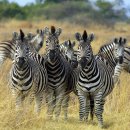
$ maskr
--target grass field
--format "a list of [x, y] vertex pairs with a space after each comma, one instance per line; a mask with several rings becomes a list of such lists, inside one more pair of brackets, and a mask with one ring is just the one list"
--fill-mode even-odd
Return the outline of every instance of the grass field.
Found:
[[[11, 61], [7, 60], [1, 67], [0, 72], [0, 124], [0, 130], [56, 130], [80, 130], [78, 129], [86, 130], [98, 130], [100, 129], [97, 124], [97, 120], [95, 117], [93, 122], [84, 123], [86, 122], [80, 123], [78, 120], [79, 116], [78, 115], [78, 102], [77, 98], [72, 93], [69, 108], [69, 117], [68, 121], [63, 121], [63, 114], [61, 114], [61, 118], [58, 122], [54, 121], [48, 121], [46, 117], [46, 108], [45, 104], [43, 104], [41, 113], [39, 117], [35, 117], [33, 113], [33, 105], [29, 106], [24, 105], [24, 111], [22, 111], [18, 118], [17, 114], [15, 110], [14, 102], [12, 96], [8, 87], [8, 74], [11, 67]], [[60, 38], [61, 42], [65, 40], [70, 39], [74, 40], [74, 33], [78, 31], [82, 33], [85, 28], [89, 33], [93, 32], [95, 35], [95, 39], [92, 44], [95, 55], [99, 49], [101, 45], [109, 41], [115, 37], [120, 37], [118, 36], [126, 37], [130, 42], [130, 26], [124, 23], [120, 23], [116, 24], [113, 28], [109, 28], [104, 26], [91, 24], [90, 26], [77, 25], [73, 23], [51, 21], [33, 22], [21, 21], [16, 21], [12, 20], [8, 22], [0, 22], [0, 40], [7, 40], [11, 39], [12, 31], [19, 31], [20, 28], [27, 32], [35, 32], [37, 28], [41, 29], [47, 26], [55, 25], [56, 27], [60, 27], [63, 29]], [[107, 98], [105, 106], [104, 117], [104, 121], [105, 129], [110, 130], [130, 130], [130, 86], [129, 88], [130, 81], [130, 77], [128, 73], [122, 72], [120, 79], [120, 84], [115, 86], [115, 88], [110, 96]], [[44, 49], [39, 52], [43, 53]]]

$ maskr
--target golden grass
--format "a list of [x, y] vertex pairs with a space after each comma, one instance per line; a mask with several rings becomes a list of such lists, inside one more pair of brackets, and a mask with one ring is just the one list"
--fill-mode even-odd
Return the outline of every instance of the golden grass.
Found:
[[[7, 60], [1, 67], [0, 72], [0, 126], [0, 130], [30, 130], [28, 129], [35, 130], [77, 130], [81, 129], [86, 130], [98, 130], [100, 129], [97, 124], [97, 120], [95, 117], [94, 122], [82, 123], [78, 122], [78, 102], [77, 98], [72, 93], [69, 109], [69, 119], [66, 123], [63, 119], [63, 113], [59, 122], [54, 121], [48, 121], [46, 118], [46, 107], [44, 103], [40, 116], [36, 118], [33, 112], [33, 105], [24, 107], [24, 111], [22, 111], [18, 119], [15, 110], [14, 102], [12, 96], [8, 87], [8, 74], [11, 67], [11, 61]], [[107, 42], [115, 37], [123, 36], [130, 40], [129, 36], [130, 32], [130, 26], [124, 23], [119, 23], [114, 26], [114, 28], [109, 28], [99, 25], [95, 25], [91, 24], [90, 26], [85, 26], [77, 25], [73, 23], [50, 21], [33, 22], [25, 21], [18, 21], [12, 20], [5, 23], [0, 23], [0, 37], [1, 41], [10, 39], [13, 31], [17, 31], [21, 28], [26, 32], [35, 32], [37, 28], [43, 28], [47, 26], [55, 25], [57, 27], [62, 27], [63, 31], [60, 37], [61, 42], [65, 40], [70, 39], [74, 40], [74, 32], [82, 32], [85, 28], [89, 33], [94, 32], [95, 36], [95, 40], [92, 44], [94, 52], [95, 53], [98, 51], [101, 45]], [[115, 87], [111, 95], [107, 98], [105, 106], [104, 117], [104, 124], [107, 130], [130, 130], [130, 89], [129, 84], [130, 82], [128, 73], [123, 72], [121, 75], [121, 80], [120, 85], [116, 86]], [[42, 48], [41, 53], [44, 52]]]

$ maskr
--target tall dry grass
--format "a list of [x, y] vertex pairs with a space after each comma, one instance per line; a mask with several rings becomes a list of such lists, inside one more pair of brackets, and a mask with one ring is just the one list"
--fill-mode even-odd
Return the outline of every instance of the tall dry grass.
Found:
[[[42, 110], [40, 116], [36, 117], [33, 112], [33, 105], [29, 106], [24, 105], [24, 110], [20, 112], [19, 119], [15, 110], [14, 101], [10, 92], [8, 83], [9, 77], [8, 78], [9, 71], [11, 67], [12, 62], [8, 60], [1, 66], [0, 73], [0, 130], [30, 130], [28, 129], [35, 130], [77, 130], [81, 129], [86, 130], [96, 130], [101, 129], [97, 125], [97, 120], [95, 117], [94, 122], [82, 123], [78, 122], [78, 102], [77, 98], [72, 93], [69, 108], [69, 118], [66, 123], [63, 119], [63, 113], [59, 122], [53, 121], [48, 121], [46, 118], [46, 108], [45, 103], [42, 107]], [[78, 31], [82, 33], [85, 28], [89, 33], [93, 32], [95, 35], [95, 39], [92, 45], [95, 55], [99, 49], [101, 45], [109, 41], [115, 37], [119, 37], [120, 36], [125, 37], [130, 40], [129, 36], [130, 32], [130, 26], [124, 23], [120, 23], [116, 24], [114, 28], [108, 28], [104, 26], [91, 24], [90, 26], [77, 25], [73, 23], [51, 21], [33, 22], [23, 21], [14, 21], [14, 20], [4, 23], [0, 23], [0, 40], [7, 40], [11, 39], [12, 32], [17, 31], [21, 28], [26, 32], [35, 32], [37, 28], [43, 28], [46, 26], [51, 27], [49, 26], [54, 25], [57, 27], [62, 27], [63, 31], [60, 37], [61, 42], [65, 40], [70, 39], [74, 40], [74, 33]], [[130, 81], [129, 79], [130, 75], [128, 73], [122, 72], [120, 79], [120, 85], [116, 85], [111, 95], [107, 98], [105, 106], [104, 116], [104, 120], [105, 128], [109, 130], [130, 130], [130, 89], [129, 85]], [[40, 53], [43, 53], [43, 48]]]

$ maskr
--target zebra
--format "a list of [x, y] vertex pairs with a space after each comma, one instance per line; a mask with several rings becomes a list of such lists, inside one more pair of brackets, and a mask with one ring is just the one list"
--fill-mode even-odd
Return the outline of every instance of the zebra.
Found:
[[38, 29], [37, 30], [37, 35], [33, 35], [32, 33], [28, 33], [27, 36], [27, 37], [33, 45], [37, 53], [38, 52], [39, 52], [43, 45], [44, 39], [44, 32], [42, 30]]
[[31, 51], [27, 43], [28, 41], [24, 36], [24, 34], [21, 29], [20, 31], [20, 35], [19, 39], [15, 39], [15, 35], [14, 38], [16, 42], [15, 47], [14, 58], [10, 73], [10, 82], [11, 86], [10, 86], [12, 93], [13, 96], [15, 96], [16, 102], [16, 110], [20, 110], [19, 109], [22, 105], [23, 102], [27, 95], [28, 96], [29, 96], [31, 101], [35, 96], [35, 110], [37, 114], [39, 114], [43, 97], [43, 93], [45, 90], [47, 86], [48, 79], [47, 78], [47, 72], [45, 66], [45, 59], [42, 57], [37, 53], [31, 52]]
[[60, 45], [60, 50], [64, 57], [72, 66], [72, 68], [77, 68], [78, 64], [77, 57], [77, 52], [78, 51], [74, 50], [75, 45], [75, 41], [71, 42], [69, 39], [68, 41], [66, 41], [61, 44]]
[[[13, 37], [12, 40], [11, 40], [0, 42], [0, 65], [2, 65], [4, 61], [8, 58], [12, 60], [13, 60], [15, 51], [15, 46], [16, 42], [14, 38], [13, 40], [14, 36], [15, 38], [18, 37], [19, 37], [17, 32], [14, 32], [13, 35]], [[36, 52], [39, 51], [43, 44], [44, 38], [44, 34], [42, 30], [38, 30], [36, 35], [33, 35], [30, 33], [27, 34], [26, 38], [26, 40], [27, 38], [30, 43], [29, 46], [30, 44], [30, 49]]]
[[[115, 83], [117, 83], [118, 79], [122, 69], [124, 69], [122, 68], [126, 69], [128, 65], [128, 57], [129, 59], [128, 55], [129, 55], [128, 49], [129, 48], [125, 47], [126, 43], [126, 39], [121, 37], [119, 39], [115, 38], [112, 43], [103, 45], [104, 46], [100, 47], [98, 54], [99, 55], [100, 55], [106, 59], [107, 61], [107, 62], [110, 66], [111, 71], [115, 73], [113, 74], [114, 82]], [[120, 54], [121, 56], [119, 59]], [[120, 52], [119, 54], [117, 53]], [[121, 59], [122, 58], [124, 59]]]
[[79, 42], [78, 47], [77, 60], [78, 58], [80, 68], [79, 77], [79, 79], [77, 83], [78, 92], [79, 104], [79, 113], [80, 121], [83, 121], [83, 119], [88, 120], [88, 116], [90, 109], [91, 104], [90, 104], [93, 99], [94, 102], [94, 112], [98, 120], [98, 123], [101, 128], [103, 127], [103, 118], [102, 116], [104, 108], [105, 101], [105, 97], [111, 93], [114, 87], [114, 82], [112, 76], [113, 75], [103, 60], [101, 60], [100, 56], [94, 56], [93, 53], [91, 45], [91, 41], [92, 42], [94, 38], [94, 34], [93, 33], [88, 36], [88, 35], [85, 29], [84, 31], [82, 37], [80, 33], [76, 33], [75, 36], [78, 42]]
[[71, 67], [70, 66], [71, 70], [70, 68], [70, 74], [68, 80], [68, 86], [66, 92], [66, 94], [63, 100], [62, 107], [64, 110], [65, 120], [68, 119], [68, 115], [67, 110], [68, 112], [68, 106], [71, 91], [72, 93], [73, 91], [76, 96], [77, 94], [76, 84], [78, 80], [78, 75], [79, 71], [77, 57], [77, 52], [78, 51], [74, 50], [75, 44], [75, 42], [71, 42], [70, 40], [67, 41], [63, 42], [65, 43], [60, 44], [61, 51], [63, 55], [69, 63]]
[[60, 52], [60, 49], [59, 42], [58, 38], [61, 33], [61, 28], [57, 28], [57, 29], [53, 26], [51, 26], [51, 31], [50, 29], [46, 27], [44, 30], [45, 35], [47, 36], [46, 41], [46, 55], [47, 59], [46, 63], [45, 63], [48, 75], [48, 85], [46, 93], [47, 97], [47, 99], [46, 97], [48, 107], [47, 111], [47, 115], [49, 119], [52, 119], [54, 110], [55, 110], [55, 116], [56, 120], [58, 120], [61, 110], [61, 105], [64, 98], [67, 87], [69, 70], [69, 63], [65, 60], [63, 56]]

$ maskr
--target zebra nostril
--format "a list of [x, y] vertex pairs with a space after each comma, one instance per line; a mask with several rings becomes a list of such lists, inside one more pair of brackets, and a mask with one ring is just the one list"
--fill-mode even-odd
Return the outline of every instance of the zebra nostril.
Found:
[[49, 55], [50, 60], [53, 61], [55, 59], [56, 55], [55, 50], [50, 50]]
[[21, 64], [25, 62], [25, 58], [23, 57], [19, 57], [18, 60], [19, 63]]

